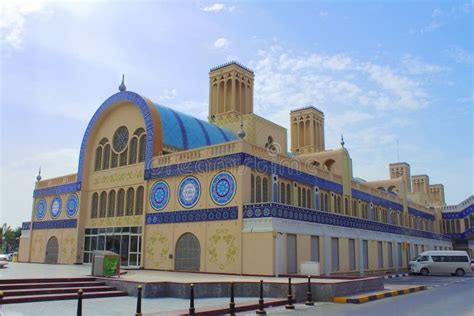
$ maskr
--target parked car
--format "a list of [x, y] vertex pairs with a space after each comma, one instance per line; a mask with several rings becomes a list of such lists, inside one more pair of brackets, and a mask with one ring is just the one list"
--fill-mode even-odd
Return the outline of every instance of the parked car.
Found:
[[10, 261], [9, 258], [8, 254], [0, 254], [0, 261]]
[[471, 262], [471, 270], [474, 271], [474, 259], [472, 259]]
[[419, 274], [425, 276], [429, 274], [448, 274], [462, 276], [471, 270], [472, 264], [468, 254], [464, 251], [428, 251], [420, 254], [416, 260], [411, 266], [410, 269], [412, 273]]

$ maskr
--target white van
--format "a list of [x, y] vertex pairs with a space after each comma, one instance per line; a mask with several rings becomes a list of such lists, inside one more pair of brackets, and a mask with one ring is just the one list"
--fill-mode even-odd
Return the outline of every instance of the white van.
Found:
[[411, 272], [425, 276], [429, 274], [448, 274], [462, 276], [471, 270], [470, 265], [470, 259], [468, 254], [464, 251], [427, 251], [420, 254], [414, 262], [410, 266]]

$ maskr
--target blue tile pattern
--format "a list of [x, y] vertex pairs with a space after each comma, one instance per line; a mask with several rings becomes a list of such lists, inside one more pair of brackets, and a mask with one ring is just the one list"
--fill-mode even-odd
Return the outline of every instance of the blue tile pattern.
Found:
[[236, 135], [231, 131], [211, 123], [200, 120], [192, 116], [172, 109], [158, 104], [153, 104], [159, 113], [162, 125], [163, 137], [163, 143], [174, 148], [185, 150], [208, 146], [222, 143], [238, 139]]
[[435, 216], [421, 211], [415, 209], [410, 207], [408, 207], [408, 213], [411, 215], [415, 215], [413, 216], [424, 218], [430, 220], [435, 220]]
[[474, 204], [472, 204], [459, 212], [450, 212], [442, 213], [442, 218], [445, 219], [459, 219], [464, 218], [468, 216], [473, 213], [474, 213]]
[[212, 199], [216, 204], [221, 205], [226, 205], [232, 200], [235, 195], [236, 191], [236, 182], [234, 176], [229, 172], [224, 171], [219, 173], [215, 175], [211, 182], [209, 191]]
[[40, 220], [44, 218], [45, 214], [46, 214], [47, 204], [46, 200], [43, 198], [42, 198], [37, 202], [36, 209], [36, 219]]
[[31, 222], [23, 222], [22, 224], [22, 228], [20, 229], [25, 230], [30, 230], [31, 224]]
[[352, 195], [352, 198], [362, 200], [368, 203], [372, 203], [386, 208], [390, 208], [394, 210], [403, 211], [403, 205], [395, 202], [378, 197], [365, 192], [360, 191], [356, 189], [352, 189], [351, 191]]
[[79, 203], [79, 199], [77, 195], [75, 194], [70, 194], [67, 200], [66, 204], [66, 208], [67, 216], [70, 218], [72, 218], [76, 216], [78, 209]]
[[50, 214], [53, 219], [54, 219], [58, 218], [61, 212], [62, 208], [62, 199], [58, 196], [57, 196], [53, 198], [50, 205]]
[[201, 209], [181, 211], [169, 212], [163, 212], [152, 214], [146, 214], [146, 224], [157, 224], [178, 223], [211, 221], [232, 220], [238, 219], [238, 208], [235, 206], [233, 207], [214, 208], [208, 209]]
[[170, 192], [169, 185], [164, 181], [158, 181], [153, 184], [153, 185], [150, 191], [149, 201], [152, 208], [158, 211], [163, 209], [164, 208], [165, 208], [169, 201], [170, 197]]
[[450, 240], [446, 236], [430, 232], [422, 231], [373, 221], [364, 219], [350, 217], [342, 215], [314, 210], [276, 203], [263, 203], [259, 204], [250, 204], [244, 205], [244, 218], [268, 218], [270, 217], [288, 219], [306, 222], [323, 224], [354, 228], [389, 233], [410, 236], [434, 239], [439, 240]]
[[48, 229], [56, 229], [73, 228], [77, 227], [77, 219], [65, 219], [63, 220], [54, 220], [37, 222], [33, 222], [32, 228], [33, 230]]
[[450, 237], [450, 238], [457, 239], [466, 239], [472, 235], [474, 235], [474, 227], [471, 227], [467, 229], [462, 233], [458, 233], [448, 234], [446, 235]]
[[193, 176], [189, 176], [184, 178], [179, 185], [178, 190], [178, 200], [181, 205], [185, 208], [191, 208], [196, 205], [200, 198], [201, 194], [201, 188], [199, 180]]
[[34, 198], [42, 197], [50, 195], [56, 195], [76, 192], [81, 190], [81, 183], [79, 182], [72, 182], [74, 183], [70, 183], [62, 185], [55, 186], [44, 188], [34, 190], [33, 195]]

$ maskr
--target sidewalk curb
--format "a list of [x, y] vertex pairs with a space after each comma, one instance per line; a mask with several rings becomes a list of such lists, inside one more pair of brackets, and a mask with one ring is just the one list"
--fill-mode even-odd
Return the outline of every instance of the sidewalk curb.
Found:
[[400, 277], [404, 277], [409, 276], [409, 273], [401, 273], [403, 274], [399, 274], [384, 276], [384, 279], [396, 278]]
[[334, 297], [333, 300], [334, 303], [344, 303], [359, 304], [375, 300], [407, 294], [428, 289], [423, 285], [414, 287], [406, 288], [399, 290], [395, 290], [378, 294], [374, 294], [365, 296], [361, 296], [357, 298], [338, 297]]

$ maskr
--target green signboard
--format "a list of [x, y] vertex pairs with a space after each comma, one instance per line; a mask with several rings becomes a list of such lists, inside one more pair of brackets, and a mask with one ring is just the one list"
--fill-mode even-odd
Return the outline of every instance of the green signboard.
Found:
[[119, 257], [105, 256], [104, 258], [104, 262], [103, 275], [106, 276], [114, 276], [118, 275], [119, 259]]

